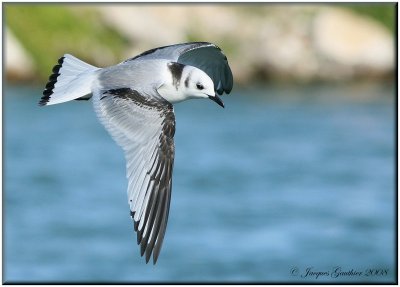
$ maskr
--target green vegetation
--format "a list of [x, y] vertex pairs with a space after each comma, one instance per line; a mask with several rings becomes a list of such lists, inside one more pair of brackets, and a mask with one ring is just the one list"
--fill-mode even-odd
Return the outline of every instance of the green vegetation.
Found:
[[58, 58], [65, 53], [70, 53], [80, 57], [85, 60], [95, 63], [97, 58], [102, 55], [109, 58], [120, 57], [127, 42], [127, 41], [114, 30], [103, 23], [99, 25], [99, 18], [96, 12], [92, 8], [81, 5], [28, 4], [20, 4], [14, 3], [5, 5], [6, 22], [8, 26], [32, 56], [37, 66], [37, 70], [41, 78], [48, 77], [48, 73], [55, 64]]
[[[88, 62], [101, 67], [111, 65], [121, 61], [130, 47], [134, 46], [134, 41], [144, 40], [144, 36], [134, 34], [127, 36], [130, 40], [126, 39], [118, 29], [118, 25], [109, 24], [104, 18], [99, 6], [104, 9], [105, 5], [92, 5], [59, 3], [7, 3], [3, 5], [6, 24], [34, 61], [37, 74], [30, 76], [42, 81], [48, 78], [49, 73], [59, 57], [66, 53], [70, 53]], [[285, 37], [291, 33], [295, 37], [299, 37], [297, 30], [290, 26], [290, 21], [298, 24], [313, 25], [312, 20], [315, 15], [321, 11], [320, 7], [327, 7], [344, 8], [356, 13], [370, 17], [381, 23], [394, 33], [396, 28], [396, 3], [356, 3], [300, 4], [252, 3], [236, 3], [223, 6], [228, 12], [223, 24], [226, 33], [208, 31], [202, 27], [202, 21], [220, 21], [217, 15], [210, 15], [203, 10], [201, 20], [182, 21], [192, 25], [186, 25], [182, 37], [188, 41], [211, 41], [223, 46], [224, 52], [232, 58], [232, 62], [236, 60], [236, 65], [240, 66], [241, 54], [249, 41], [260, 43], [266, 39], [276, 38], [279, 44], [279, 37]], [[283, 72], [286, 68], [276, 61], [272, 65], [269, 58], [267, 62], [252, 62], [253, 66], [243, 73], [260, 75], [260, 79], [268, 79], [273, 73], [275, 65], [281, 67]], [[258, 25], [270, 25], [258, 30], [249, 29], [244, 33], [238, 28], [241, 23], [254, 25], [254, 29], [258, 29]], [[139, 25], [146, 33], [146, 21], [132, 19], [132, 25]], [[156, 21], [152, 32], [163, 33], [163, 27]], [[148, 11], [148, 17], [160, 17], [153, 11]], [[299, 41], [310, 41], [312, 34]], [[318, 48], [310, 45], [314, 53], [318, 53]], [[123, 17], [118, 19], [118, 14], [114, 14], [115, 19], [125, 21]], [[284, 77], [291, 74], [291, 70], [283, 73]], [[248, 59], [254, 59], [253, 55], [248, 55]], [[312, 32], [304, 28], [305, 33]], [[268, 50], [274, 45], [267, 45]], [[219, 26], [218, 31], [223, 31]]]
[[361, 3], [357, 4], [346, 4], [345, 7], [357, 13], [369, 16], [380, 22], [386, 26], [391, 32], [395, 32], [395, 23], [396, 3]]

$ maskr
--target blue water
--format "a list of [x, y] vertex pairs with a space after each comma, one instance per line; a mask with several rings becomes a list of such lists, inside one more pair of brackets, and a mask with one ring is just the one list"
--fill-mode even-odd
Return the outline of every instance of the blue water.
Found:
[[176, 105], [176, 155], [169, 225], [157, 265], [147, 264], [140, 256], [126, 198], [125, 164], [122, 152], [98, 122], [90, 102], [75, 102], [46, 107], [37, 107], [41, 92], [41, 87], [6, 86], [3, 98], [3, 256], [3, 277], [6, 282], [108, 282], [123, 283], [146, 282], [291, 282], [308, 283], [331, 282], [392, 282], [397, 278], [395, 246], [395, 186], [394, 85], [343, 84], [339, 85], [257, 87], [235, 90], [232, 95], [223, 97], [227, 108], [223, 109], [211, 101], [192, 101]]

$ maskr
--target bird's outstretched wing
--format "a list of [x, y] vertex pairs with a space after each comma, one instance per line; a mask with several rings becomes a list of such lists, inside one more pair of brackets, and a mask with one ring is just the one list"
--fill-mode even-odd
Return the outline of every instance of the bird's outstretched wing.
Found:
[[221, 95], [225, 92], [225, 93], [229, 94], [233, 86], [233, 76], [226, 57], [222, 52], [220, 48], [214, 44], [206, 42], [194, 42], [192, 43], [187, 43], [161, 47], [149, 50], [137, 56], [127, 60], [122, 63], [128, 63], [133, 60], [150, 59], [166, 59], [187, 65], [191, 65], [200, 69], [207, 73], [214, 82], [214, 88], [217, 93]]
[[146, 254], [146, 262], [148, 262], [153, 251], [153, 261], [155, 265], [159, 255], [166, 229], [170, 203], [174, 154], [174, 144], [173, 139], [175, 131], [175, 118], [172, 105], [166, 101], [152, 99], [130, 88], [118, 88], [120, 89], [103, 90], [97, 91], [93, 97], [95, 110], [100, 120], [112, 137], [124, 149], [127, 168], [128, 190], [128, 196], [131, 214], [134, 222], [134, 228], [137, 233], [137, 241], [141, 248], [141, 255]]

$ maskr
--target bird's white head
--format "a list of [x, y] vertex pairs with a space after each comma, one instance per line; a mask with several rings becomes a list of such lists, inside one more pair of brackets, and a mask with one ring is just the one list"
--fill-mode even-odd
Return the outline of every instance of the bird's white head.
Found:
[[202, 70], [195, 67], [174, 62], [169, 62], [167, 65], [167, 79], [157, 90], [161, 96], [170, 102], [174, 103], [190, 99], [208, 98], [214, 101], [221, 106], [224, 107], [223, 103], [219, 97], [215, 93], [214, 88], [214, 84], [211, 78], [204, 72]]

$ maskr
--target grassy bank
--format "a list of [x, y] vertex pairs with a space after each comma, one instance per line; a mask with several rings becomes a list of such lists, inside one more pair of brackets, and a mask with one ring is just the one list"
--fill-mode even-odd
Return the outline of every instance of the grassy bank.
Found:
[[75, 54], [85, 60], [96, 63], [101, 59], [119, 58], [128, 42], [116, 31], [103, 23], [95, 10], [89, 7], [81, 5], [70, 5], [34, 4], [30, 5], [24, 4], [7, 4], [5, 7], [6, 22], [8, 26], [32, 57], [36, 65], [39, 78], [46, 78], [52, 66], [54, 66], [58, 58], [65, 53]]
[[371, 17], [381, 23], [388, 28], [391, 32], [395, 32], [396, 11], [394, 3], [357, 3], [353, 4], [347, 4], [343, 6], [359, 14]]
[[[183, 13], [181, 9], [168, 10], [170, 5], [158, 10], [151, 6], [148, 10], [139, 8], [147, 5], [132, 4], [122, 8], [118, 5], [119, 11], [109, 10], [106, 4], [32, 4], [8, 3], [3, 6], [6, 24], [32, 58], [36, 72], [35, 78], [44, 80], [59, 57], [65, 53], [69, 53], [100, 67], [117, 63], [124, 59], [140, 41], [143, 49], [155, 43], [160, 39], [179, 39], [179, 41], [193, 41], [206, 40], [221, 43], [225, 52], [231, 60], [232, 67], [237, 69], [236, 77], [245, 81], [252, 81], [259, 78], [263, 81], [281, 79], [286, 82], [295, 79], [305, 80], [321, 79], [320, 72], [313, 72], [312, 63], [321, 71], [329, 71], [324, 74], [328, 80], [336, 79], [334, 75], [341, 75], [347, 71], [336, 53], [350, 53], [347, 48], [333, 53], [322, 49], [315, 41], [313, 17], [323, 10], [317, 7], [330, 7], [345, 8], [354, 12], [374, 19], [381, 23], [394, 33], [396, 18], [396, 4], [392, 3], [336, 3], [308, 5], [311, 9], [302, 9], [306, 4], [253, 4], [223, 5], [217, 10], [213, 4], [191, 6], [199, 8], [193, 12], [187, 9], [190, 5], [186, 4], [175, 5], [187, 10]], [[364, 50], [368, 52], [369, 42], [361, 42], [365, 37], [348, 44], [366, 48], [356, 55], [364, 55]], [[331, 32], [328, 39], [337, 40], [344, 48], [348, 41]], [[368, 62], [361, 68], [351, 66], [351, 73], [364, 69], [373, 71], [375, 67]], [[215, 20], [214, 13], [220, 18], [213, 29], [213, 25], [205, 25]], [[259, 52], [255, 47], [262, 47], [263, 57], [254, 56]], [[363, 33], [363, 29], [350, 37], [352, 39]], [[385, 58], [387, 54], [383, 48], [383, 53], [377, 53]], [[355, 24], [358, 32], [357, 20], [347, 25]], [[385, 42], [379, 38], [378, 43]]]

